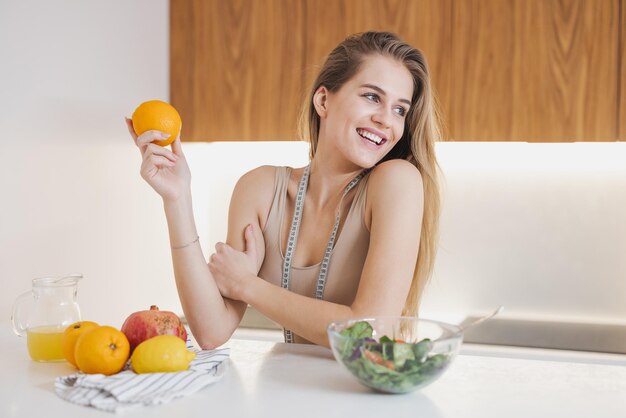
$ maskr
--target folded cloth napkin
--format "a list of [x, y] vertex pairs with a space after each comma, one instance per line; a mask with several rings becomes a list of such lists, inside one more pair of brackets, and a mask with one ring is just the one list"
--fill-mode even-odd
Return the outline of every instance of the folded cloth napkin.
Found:
[[203, 350], [199, 351], [193, 348], [188, 340], [188, 348], [196, 353], [195, 359], [190, 363], [190, 367], [187, 371], [166, 373], [156, 373], [136, 374], [128, 367], [123, 371], [115, 375], [107, 376], [100, 374], [89, 374], [77, 373], [72, 375], [56, 378], [55, 387], [58, 396], [70, 402], [85, 406], [90, 406], [109, 412], [121, 412], [142, 406], [163, 404], [177, 398], [191, 394], [220, 379], [226, 371], [230, 349]]

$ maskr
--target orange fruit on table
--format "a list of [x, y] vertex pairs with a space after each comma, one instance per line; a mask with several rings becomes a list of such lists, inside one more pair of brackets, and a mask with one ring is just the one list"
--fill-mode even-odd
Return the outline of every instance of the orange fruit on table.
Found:
[[155, 140], [154, 143], [161, 146], [166, 146], [172, 143], [179, 134], [182, 126], [182, 121], [180, 116], [176, 109], [168, 103], [158, 100], [152, 100], [143, 103], [137, 107], [132, 116], [133, 128], [138, 136], [149, 130], [155, 130], [163, 132], [171, 135], [165, 140]]
[[61, 341], [62, 343], [62, 351], [66, 360], [74, 366], [77, 367], [74, 354], [77, 340], [85, 331], [100, 326], [97, 323], [89, 321], [79, 321], [68, 326], [63, 333]]
[[86, 330], [78, 339], [75, 349], [75, 358], [78, 368], [85, 373], [90, 374], [97, 374], [112, 375], [122, 370], [129, 357], [130, 349], [130, 345], [127, 338], [122, 332], [111, 326], [103, 326]]

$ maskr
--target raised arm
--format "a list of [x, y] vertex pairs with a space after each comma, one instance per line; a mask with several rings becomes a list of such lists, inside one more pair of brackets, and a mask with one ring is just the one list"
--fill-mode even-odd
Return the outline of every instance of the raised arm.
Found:
[[[171, 249], [178, 292], [190, 326], [202, 348], [213, 348], [222, 344], [230, 337], [239, 324], [245, 312], [247, 303], [222, 297], [205, 260], [199, 245], [192, 245], [191, 248]], [[263, 191], [271, 182], [263, 180], [271, 175], [273, 181], [273, 168], [261, 167], [243, 176], [237, 183], [230, 202], [227, 242], [232, 248], [244, 251], [244, 228], [252, 224], [256, 241], [260, 244], [256, 253], [256, 261], [252, 267], [257, 275], [264, 258], [264, 242], [259, 221], [263, 210], [257, 197], [271, 199], [271, 193], [267, 198]], [[187, 242], [196, 236], [191, 207], [191, 196], [186, 194], [181, 200], [165, 204], [165, 210], [172, 243]]]
[[[129, 131], [142, 156], [141, 175], [152, 188], [162, 197], [168, 226], [175, 280], [182, 307], [192, 333], [202, 348], [214, 348], [228, 340], [240, 322], [247, 304], [222, 297], [214, 279], [209, 270], [200, 245], [197, 239], [198, 235], [193, 214], [190, 184], [191, 177], [179, 137], [172, 144], [172, 151], [152, 143], [155, 139], [164, 139], [161, 133], [156, 131], [149, 131], [139, 136], [135, 135], [131, 121], [127, 119]], [[229, 224], [228, 242], [236, 248], [243, 248], [243, 228], [246, 223], [259, 222], [254, 210], [238, 209], [239, 204], [235, 203], [231, 205], [232, 218]], [[236, 192], [232, 201], [240, 201]], [[239, 228], [237, 233], [233, 228]]]

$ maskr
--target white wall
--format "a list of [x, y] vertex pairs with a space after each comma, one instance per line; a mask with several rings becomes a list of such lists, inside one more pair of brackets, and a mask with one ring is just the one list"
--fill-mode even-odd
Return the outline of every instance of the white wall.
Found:
[[434, 275], [424, 300], [425, 313], [436, 318], [451, 316], [462, 319], [465, 315], [488, 311], [502, 304], [506, 307], [503, 317], [527, 320], [626, 325], [626, 178], [626, 143], [440, 143], [436, 150], [445, 176], [443, 208], [441, 222], [441, 242]]
[[147, 99], [169, 99], [168, 4], [167, 0], [102, 1], [0, 1], [0, 125], [2, 129], [2, 161], [0, 165], [0, 264], [3, 290], [0, 294], [0, 311], [5, 319], [9, 318], [12, 301], [17, 294], [30, 288], [30, 278], [81, 271], [86, 277], [79, 287], [79, 298], [84, 317], [118, 326], [128, 313], [158, 302], [164, 308], [179, 310], [173, 282], [168, 279], [171, 271], [165, 225], [160, 203], [138, 174], [140, 157], [126, 131], [124, 116], [131, 114], [135, 106]]

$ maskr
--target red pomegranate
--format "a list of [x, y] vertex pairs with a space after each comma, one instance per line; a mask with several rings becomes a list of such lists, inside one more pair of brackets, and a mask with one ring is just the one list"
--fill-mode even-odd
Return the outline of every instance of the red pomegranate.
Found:
[[173, 335], [178, 337], [185, 341], [187, 340], [187, 333], [185, 328], [177, 315], [172, 312], [166, 311], [160, 311], [156, 305], [152, 305], [149, 310], [135, 312], [126, 319], [123, 324], [121, 330], [126, 336], [130, 344], [130, 352], [132, 353], [136, 346], [146, 340], [155, 336], [164, 335]]

